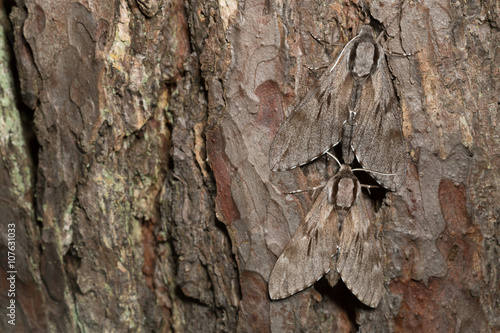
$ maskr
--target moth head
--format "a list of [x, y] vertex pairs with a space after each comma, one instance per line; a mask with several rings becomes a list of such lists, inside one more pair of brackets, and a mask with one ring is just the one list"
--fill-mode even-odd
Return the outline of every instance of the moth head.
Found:
[[366, 24], [362, 26], [359, 32], [359, 36], [364, 36], [364, 35], [373, 37], [373, 29], [370, 25]]
[[342, 165], [340, 170], [337, 174], [331, 190], [329, 193], [329, 203], [333, 205], [338, 209], [347, 210], [355, 203], [359, 195], [361, 187], [359, 182], [352, 172], [350, 167], [346, 164]]

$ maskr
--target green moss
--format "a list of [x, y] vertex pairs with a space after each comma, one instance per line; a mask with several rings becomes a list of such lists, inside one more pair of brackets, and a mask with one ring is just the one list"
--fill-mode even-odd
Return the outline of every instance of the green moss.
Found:
[[[33, 182], [31, 170], [32, 170], [32, 162], [28, 154], [27, 143], [23, 135], [23, 130], [21, 116], [16, 104], [15, 95], [15, 87], [13, 79], [13, 75], [10, 69], [11, 60], [9, 47], [7, 43], [4, 25], [0, 25], [0, 157], [7, 168], [8, 175], [12, 185], [9, 190], [13, 198], [16, 198], [19, 206], [28, 211], [29, 216], [34, 216], [31, 200], [26, 197], [32, 192]], [[2, 10], [1, 15], [5, 14]]]

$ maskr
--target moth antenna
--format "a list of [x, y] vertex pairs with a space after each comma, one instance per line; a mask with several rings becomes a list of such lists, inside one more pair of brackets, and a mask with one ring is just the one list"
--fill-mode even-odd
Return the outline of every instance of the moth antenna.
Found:
[[360, 168], [356, 168], [358, 169], [353, 169], [351, 170], [352, 172], [357, 171], [363, 171], [375, 174], [387, 176], [395, 176], [398, 174], [393, 174], [378, 172], [373, 170]]
[[337, 163], [339, 167], [341, 167], [341, 163], [339, 161], [334, 155], [327, 151], [326, 154], [334, 159]]
[[344, 47], [333, 66], [331, 67], [330, 72], [334, 69], [342, 57], [344, 53], [348, 47], [353, 41], [357, 39], [359, 35], [349, 41]]

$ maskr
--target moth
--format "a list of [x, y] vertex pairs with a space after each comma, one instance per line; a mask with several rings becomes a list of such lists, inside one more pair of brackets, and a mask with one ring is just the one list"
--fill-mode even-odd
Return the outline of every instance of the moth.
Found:
[[[273, 171], [289, 170], [307, 163], [324, 154], [340, 142], [342, 137], [348, 138], [349, 142], [342, 142], [344, 164], [351, 164], [355, 156], [362, 167], [381, 172], [372, 176], [378, 183], [389, 190], [397, 190], [404, 180], [406, 167], [406, 151], [402, 134], [400, 110], [392, 84], [383, 49], [373, 35], [373, 29], [368, 25], [364, 25], [357, 36], [348, 42], [337, 59], [325, 72], [297, 107], [280, 127], [271, 145], [269, 156], [269, 164]], [[343, 131], [353, 131], [348, 135], [343, 135]]]
[[360, 200], [361, 186], [359, 182], [348, 165], [343, 164], [337, 174], [330, 178], [315, 201], [304, 222], [296, 231], [278, 259], [271, 273], [269, 280], [269, 293], [272, 300], [281, 299], [292, 295], [312, 285], [331, 269], [335, 269], [346, 285], [359, 300], [370, 307], [376, 307], [383, 294], [383, 273], [379, 245], [375, 238], [375, 227], [370, 221], [365, 200]]

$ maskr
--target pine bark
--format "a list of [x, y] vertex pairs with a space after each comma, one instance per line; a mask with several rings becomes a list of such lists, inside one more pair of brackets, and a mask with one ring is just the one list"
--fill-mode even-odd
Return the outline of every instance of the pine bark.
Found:
[[[492, 332], [500, 330], [500, 217], [500, 135], [499, 130], [500, 10], [494, 1], [326, 1], [270, 1], [90, 0], [86, 1], [42, 0], [20, 0], [1, 4], [0, 61], [0, 217], [3, 236], [8, 224], [16, 224], [16, 326], [0, 319], [1, 332], [286, 332], [293, 331], [328, 332]], [[271, 172], [268, 163], [269, 146], [280, 125], [335, 57], [366, 21], [382, 34], [381, 43], [388, 52], [416, 53], [406, 57], [386, 55], [403, 115], [403, 128], [408, 154], [407, 180], [401, 189], [375, 199], [374, 222], [380, 225], [380, 240], [383, 244], [386, 293], [377, 309], [364, 308], [341, 283], [333, 289], [324, 281], [283, 301], [270, 301], [266, 284], [274, 263], [315, 200], [313, 191], [290, 196], [285, 192], [313, 187], [325, 181], [321, 160], [289, 172]], [[1, 287], [6, 290], [8, 244], [6, 237], [0, 238]], [[2, 291], [0, 308], [5, 309], [10, 299]]]

